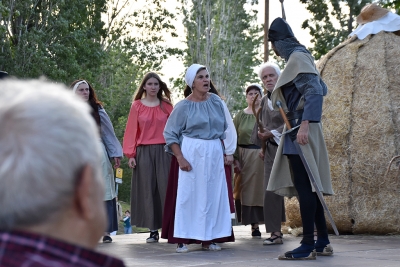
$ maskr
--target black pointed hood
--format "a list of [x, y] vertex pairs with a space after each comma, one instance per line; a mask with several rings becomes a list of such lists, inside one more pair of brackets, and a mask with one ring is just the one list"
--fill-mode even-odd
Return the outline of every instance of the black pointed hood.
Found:
[[268, 33], [268, 41], [274, 42], [280, 40], [282, 40], [288, 38], [295, 37], [290, 26], [289, 25], [284, 19], [280, 18], [276, 18], [271, 24]]

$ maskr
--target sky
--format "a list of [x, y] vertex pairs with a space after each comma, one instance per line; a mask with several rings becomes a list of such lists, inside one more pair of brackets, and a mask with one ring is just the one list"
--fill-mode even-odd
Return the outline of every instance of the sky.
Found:
[[[310, 40], [310, 36], [307, 30], [302, 29], [301, 25], [306, 19], [311, 18], [311, 14], [306, 10], [306, 6], [299, 1], [293, 0], [287, 0], [283, 2], [287, 21], [291, 27], [297, 39], [308, 48], [311, 45]], [[282, 16], [281, 8], [281, 4], [279, 0], [269, 0], [270, 9], [269, 14], [269, 24], [276, 18]], [[259, 24], [264, 23], [264, 14], [265, 0], [259, 0], [259, 12], [258, 20]]]
[[[311, 14], [306, 10], [305, 5], [295, 0], [285, 0], [284, 4], [286, 19], [298, 40], [307, 47], [311, 46], [310, 40], [311, 38], [307, 30], [300, 29], [303, 21], [311, 17]], [[184, 66], [183, 63], [174, 57], [169, 57], [164, 63], [161, 72], [166, 82], [171, 78], [176, 76], [182, 74], [187, 66]], [[269, 0], [270, 4], [269, 19], [269, 24], [276, 18], [282, 16], [281, 8], [281, 4], [279, 0]], [[184, 43], [185, 37], [184, 28], [181, 23], [177, 25], [177, 34], [183, 37], [178, 40], [176, 40], [169, 45], [175, 45], [181, 48], [185, 47]], [[264, 24], [264, 14], [265, 0], [259, 0], [259, 4], [257, 5], [258, 13], [258, 24]]]

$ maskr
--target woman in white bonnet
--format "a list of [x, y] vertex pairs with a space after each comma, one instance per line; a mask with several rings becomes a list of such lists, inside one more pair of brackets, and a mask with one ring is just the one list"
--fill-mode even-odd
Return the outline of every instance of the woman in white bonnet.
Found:
[[[174, 155], [171, 163], [163, 221], [162, 238], [168, 239], [168, 243], [178, 243], [176, 252], [180, 253], [189, 251], [186, 244], [201, 243], [204, 250], [221, 250], [220, 246], [215, 243], [233, 242], [234, 238], [231, 223], [231, 216], [224, 164], [232, 164], [235, 145], [231, 146], [232, 139], [236, 145], [236, 136], [224, 141], [228, 124], [233, 125], [229, 112], [211, 82], [209, 73], [206, 67], [198, 64], [193, 64], [187, 69], [185, 77], [186, 84], [185, 95], [192, 91], [185, 99], [176, 104], [167, 122], [164, 132], [166, 143], [166, 150]], [[178, 169], [173, 167], [179, 165]]]

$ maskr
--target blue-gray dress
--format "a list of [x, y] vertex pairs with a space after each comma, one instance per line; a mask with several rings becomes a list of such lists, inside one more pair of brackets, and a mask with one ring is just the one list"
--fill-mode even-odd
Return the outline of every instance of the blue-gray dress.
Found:
[[224, 152], [221, 140], [225, 138], [225, 132], [227, 125], [222, 101], [217, 95], [211, 94], [207, 100], [200, 102], [195, 102], [185, 99], [179, 102], [174, 108], [167, 122], [164, 132], [164, 137], [166, 141], [166, 150], [171, 153], [170, 145], [175, 143], [180, 145], [184, 157], [192, 165], [192, 170], [188, 172], [179, 170], [178, 188], [175, 211], [174, 237], [207, 241], [223, 237], [231, 236], [231, 220], [223, 157]]

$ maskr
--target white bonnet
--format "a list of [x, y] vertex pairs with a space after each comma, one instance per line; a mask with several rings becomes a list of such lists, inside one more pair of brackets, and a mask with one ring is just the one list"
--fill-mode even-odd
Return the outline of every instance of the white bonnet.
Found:
[[197, 73], [199, 69], [204, 68], [205, 68], [208, 73], [209, 73], [208, 69], [203, 65], [197, 64], [192, 64], [186, 71], [185, 77], [185, 81], [187, 85], [191, 88], [192, 88], [193, 84], [194, 81]]
[[72, 90], [73, 92], [74, 93], [75, 93], [78, 86], [84, 83], [85, 84], [88, 86], [90, 85], [84, 80], [80, 80], [82, 81], [77, 82], [74, 86]]

